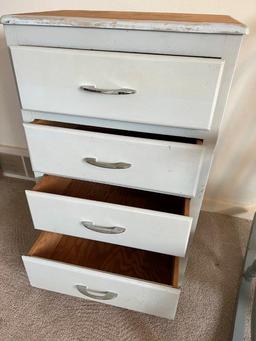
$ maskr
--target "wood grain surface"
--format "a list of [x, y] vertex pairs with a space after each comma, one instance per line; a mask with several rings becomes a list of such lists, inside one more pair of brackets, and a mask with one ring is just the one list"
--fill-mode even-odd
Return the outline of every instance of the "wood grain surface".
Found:
[[116, 204], [134, 207], [154, 210], [158, 211], [183, 215], [186, 208], [186, 215], [189, 215], [188, 210], [190, 199], [186, 198], [168, 195], [152, 192], [104, 184], [70, 179], [54, 176], [45, 175], [41, 181], [37, 183], [33, 190], [42, 192], [67, 196]]
[[225, 15], [176, 13], [150, 12], [106, 11], [68, 10], [60, 10], [58, 11], [51, 11], [6, 15], [1, 18], [1, 23], [11, 25], [28, 25], [45, 26], [78, 27], [87, 27], [115, 29], [147, 30], [176, 32], [201, 33], [244, 34], [248, 33], [247, 27], [232, 17]]
[[114, 19], [127, 20], [131, 20], [168, 21], [181, 22], [204, 23], [215, 23], [236, 24], [240, 24], [240, 22], [227, 15], [200, 14], [178, 13], [154, 12], [146, 12], [124, 11], [101, 11], [79, 10], [59, 10], [53, 11], [38, 12], [18, 14], [21, 16], [23, 15], [38, 16], [62, 17], [85, 18]]
[[49, 232], [42, 232], [37, 240], [29, 252], [28, 256], [35, 256], [76, 265], [117, 274], [128, 276], [169, 285], [173, 285], [172, 279], [176, 277], [173, 271], [177, 271], [174, 261], [175, 257], [153, 252], [95, 241], [74, 237], [61, 235]]

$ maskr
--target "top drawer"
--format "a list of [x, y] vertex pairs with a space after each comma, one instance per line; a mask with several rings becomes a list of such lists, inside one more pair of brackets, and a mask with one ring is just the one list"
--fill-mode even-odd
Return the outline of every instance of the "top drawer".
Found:
[[[76, 115], [90, 117], [140, 123], [197, 129], [210, 130], [224, 62], [219, 59], [141, 54], [48, 48], [18, 46], [20, 47], [11, 47], [11, 51], [23, 109]], [[122, 89], [135, 90], [127, 93]], [[89, 90], [100, 90], [95, 92]]]

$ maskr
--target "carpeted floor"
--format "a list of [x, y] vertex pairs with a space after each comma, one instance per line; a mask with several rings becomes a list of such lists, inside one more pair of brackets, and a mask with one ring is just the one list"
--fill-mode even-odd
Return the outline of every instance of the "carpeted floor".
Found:
[[240, 219], [218, 214], [202, 212], [192, 248], [176, 319], [171, 321], [80, 299], [45, 291], [30, 287], [20, 258], [20, 254], [25, 254], [39, 233], [33, 229], [25, 197], [24, 190], [32, 186], [31, 182], [7, 178], [0, 178], [0, 341], [100, 341], [225, 341], [231, 340], [233, 318], [236, 298], [245, 249], [249, 234], [250, 222]]

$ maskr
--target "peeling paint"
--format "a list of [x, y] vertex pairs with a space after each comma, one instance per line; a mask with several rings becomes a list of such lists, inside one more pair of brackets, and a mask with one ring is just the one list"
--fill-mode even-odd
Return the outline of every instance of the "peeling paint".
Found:
[[159, 31], [178, 32], [203, 33], [226, 34], [248, 34], [248, 29], [245, 25], [238, 23], [215, 23], [201, 22], [171, 21], [149, 20], [107, 19], [72, 17], [45, 16], [39, 15], [6, 15], [1, 18], [1, 23], [8, 25], [25, 25], [48, 26], [76, 27], [95, 28], [119, 29], [138, 30], [150, 30]]

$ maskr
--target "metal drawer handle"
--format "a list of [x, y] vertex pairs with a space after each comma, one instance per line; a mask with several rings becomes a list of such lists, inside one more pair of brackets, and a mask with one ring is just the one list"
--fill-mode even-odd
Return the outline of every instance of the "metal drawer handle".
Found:
[[85, 161], [91, 165], [98, 167], [112, 169], [126, 169], [131, 167], [131, 164], [123, 162], [117, 162], [113, 163], [97, 161], [96, 158], [84, 158]]
[[93, 299], [104, 300], [110, 300], [117, 297], [118, 295], [115, 293], [107, 291], [102, 291], [94, 290], [90, 289], [83, 285], [75, 285], [75, 286], [80, 293], [88, 297]]
[[135, 94], [136, 92], [136, 90], [127, 88], [113, 89], [109, 89], [97, 88], [96, 86], [90, 85], [83, 85], [79, 87], [81, 90], [90, 92], [103, 94], [110, 95], [120, 95]]
[[120, 234], [124, 232], [125, 232], [126, 229], [125, 228], [116, 226], [110, 227], [96, 225], [89, 221], [82, 221], [81, 224], [86, 228], [92, 231], [100, 233], [109, 234]]

